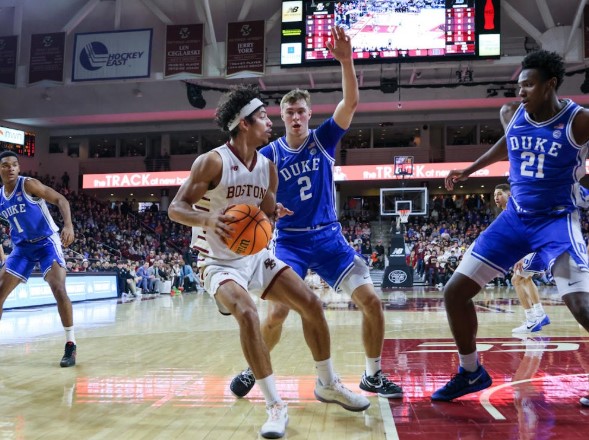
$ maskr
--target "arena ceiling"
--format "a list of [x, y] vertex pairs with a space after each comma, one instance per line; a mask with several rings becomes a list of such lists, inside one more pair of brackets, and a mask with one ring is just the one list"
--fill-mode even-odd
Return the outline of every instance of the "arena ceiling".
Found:
[[[281, 0], [0, 0], [0, 32], [5, 35], [17, 34], [21, 36], [16, 88], [0, 88], [0, 119], [13, 123], [65, 133], [71, 128], [110, 127], [123, 124], [158, 125], [192, 121], [211, 121], [218, 91], [204, 91], [207, 107], [199, 111], [188, 103], [184, 81], [163, 79], [163, 60], [156, 52], [162, 52], [166, 24], [205, 23], [205, 61], [219, 68], [216, 72], [191, 81], [206, 88], [221, 89], [238, 82], [254, 82], [268, 93], [298, 87], [313, 89], [332, 89], [340, 83], [339, 67], [296, 68], [282, 69], [279, 65]], [[448, 85], [448, 87], [416, 89], [401, 87], [401, 93], [385, 94], [377, 89], [382, 78], [398, 77], [398, 64], [368, 65], [357, 66], [358, 78], [363, 91], [357, 119], [374, 121], [375, 115], [381, 120], [442, 120], [459, 114], [466, 118], [496, 117], [499, 106], [507, 100], [501, 96], [487, 99], [489, 83], [516, 80], [521, 59], [531, 47], [541, 47], [566, 53], [568, 72], [578, 72], [585, 68], [583, 44], [583, 9], [587, 0], [501, 0], [502, 57], [496, 60], [460, 62], [401, 63], [399, 81], [401, 85]], [[66, 61], [73, 51], [73, 36], [77, 33], [141, 28], [154, 28], [154, 39], [151, 78], [139, 80], [78, 83], [71, 83], [71, 62]], [[267, 62], [265, 76], [258, 78], [226, 79], [223, 73], [224, 49], [228, 21], [266, 20]], [[27, 68], [31, 34], [66, 31], [65, 83], [27, 86]], [[585, 76], [581, 73], [567, 77], [561, 94], [574, 97], [578, 102], [589, 104], [589, 99], [578, 90]], [[318, 93], [314, 103], [315, 113], [329, 113], [342, 96], [338, 93]], [[468, 87], [457, 83], [456, 72], [472, 69], [474, 82], [482, 85]], [[270, 101], [270, 114], [277, 114], [276, 105]]]

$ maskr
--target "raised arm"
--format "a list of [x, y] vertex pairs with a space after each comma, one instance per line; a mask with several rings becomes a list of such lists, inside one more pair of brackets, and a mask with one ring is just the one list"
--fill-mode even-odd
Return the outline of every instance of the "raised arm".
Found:
[[330, 52], [341, 64], [342, 76], [342, 84], [343, 98], [338, 104], [335, 110], [333, 117], [338, 126], [344, 129], [348, 129], [351, 123], [359, 101], [359, 95], [358, 84], [355, 71], [352, 54], [353, 54], [352, 48], [351, 39], [340, 26], [334, 26], [331, 30], [333, 42], [328, 42], [327, 47]]

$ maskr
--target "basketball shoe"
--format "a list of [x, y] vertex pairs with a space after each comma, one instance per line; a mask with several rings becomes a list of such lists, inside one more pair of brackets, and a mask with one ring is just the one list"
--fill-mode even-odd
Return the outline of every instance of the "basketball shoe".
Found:
[[392, 382], [379, 370], [374, 376], [368, 376], [365, 372], [363, 375], [360, 383], [359, 388], [365, 391], [378, 394], [378, 396], [386, 398], [403, 398], [403, 392], [401, 387]]
[[543, 315], [537, 318], [537, 319], [539, 322], [541, 327], [545, 326], [550, 324], [551, 322], [547, 314], [544, 313]]
[[69, 341], [65, 345], [65, 349], [64, 354], [60, 362], [60, 367], [70, 367], [76, 365], [76, 346], [73, 342]]
[[542, 329], [542, 325], [540, 320], [536, 319], [537, 320], [531, 321], [527, 320], [523, 322], [523, 324], [513, 329], [512, 328], [512, 333], [526, 333], [537, 332], [541, 330]]
[[250, 392], [253, 387], [255, 383], [255, 378], [251, 369], [249, 367], [233, 378], [230, 384], [230, 390], [236, 397], [241, 398], [246, 396]]
[[589, 395], [585, 396], [580, 399], [580, 403], [585, 406], [588, 406], [589, 408]]
[[272, 439], [283, 438], [288, 422], [287, 404], [282, 402], [280, 403], [275, 403], [266, 406], [268, 417], [267, 421], [265, 422], [260, 431], [260, 435], [264, 438]]
[[370, 402], [366, 397], [354, 393], [343, 385], [337, 376], [332, 383], [325, 386], [320, 383], [318, 378], [314, 392], [315, 397], [320, 401], [326, 403], [335, 403], [350, 411], [358, 412], [366, 410], [370, 406]]
[[475, 372], [469, 372], [460, 367], [458, 373], [452, 377], [450, 381], [443, 387], [434, 392], [431, 397], [431, 400], [436, 401], [450, 401], [461, 396], [482, 390], [491, 386], [492, 382], [491, 378], [481, 364]]

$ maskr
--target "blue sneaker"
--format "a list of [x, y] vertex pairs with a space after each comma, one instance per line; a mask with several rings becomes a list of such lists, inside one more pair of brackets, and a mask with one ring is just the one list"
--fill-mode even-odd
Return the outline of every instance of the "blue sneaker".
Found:
[[460, 367], [458, 374], [454, 375], [450, 381], [443, 387], [434, 392], [431, 397], [431, 400], [436, 401], [450, 401], [456, 398], [488, 388], [492, 383], [492, 379], [481, 364], [478, 368], [475, 372], [469, 372]]
[[551, 322], [547, 314], [545, 314], [541, 317], [537, 319], [539, 320], [539, 325], [542, 327], [550, 324]]

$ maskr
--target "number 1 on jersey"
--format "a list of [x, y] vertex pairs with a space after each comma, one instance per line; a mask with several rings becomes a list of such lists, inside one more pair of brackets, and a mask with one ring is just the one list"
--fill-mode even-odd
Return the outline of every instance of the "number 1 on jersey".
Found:
[[13, 220], [18, 232], [21, 233], [25, 232], [24, 231], [18, 221], [17, 217], [15, 216], [14, 215]]

